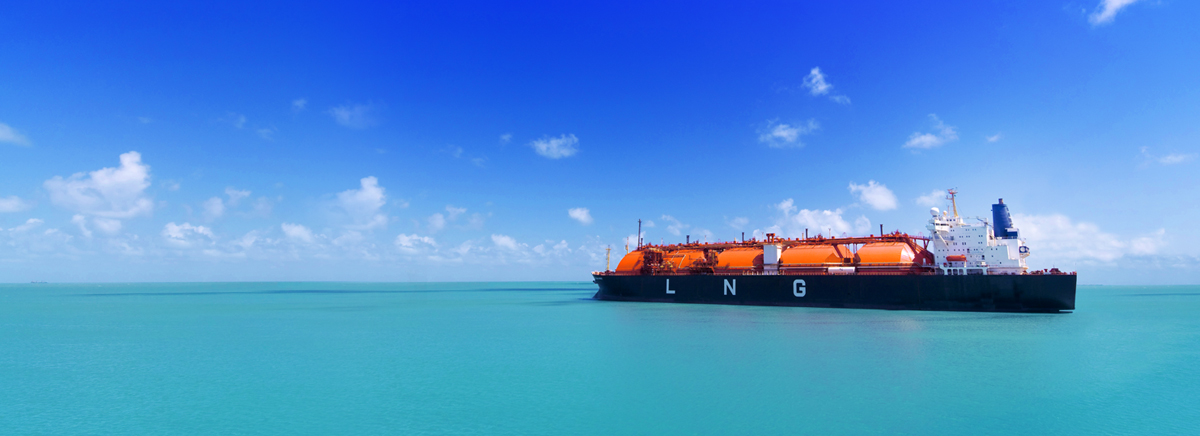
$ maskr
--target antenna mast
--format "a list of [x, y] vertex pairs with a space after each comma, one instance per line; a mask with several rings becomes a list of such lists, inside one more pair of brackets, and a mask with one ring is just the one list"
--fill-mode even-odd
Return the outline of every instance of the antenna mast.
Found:
[[610, 258], [611, 246], [607, 246], [609, 247], [606, 247], [606, 272], [611, 270], [610, 265]]
[[955, 197], [958, 192], [955, 188], [947, 189], [947, 194], [948, 194], [946, 198], [952, 202], [952, 206], [955, 218], [959, 217], [957, 210]]

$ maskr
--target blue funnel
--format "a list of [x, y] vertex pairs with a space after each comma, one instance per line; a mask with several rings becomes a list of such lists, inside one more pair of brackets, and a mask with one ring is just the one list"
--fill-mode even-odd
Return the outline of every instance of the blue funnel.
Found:
[[992, 206], [994, 229], [994, 237], [1001, 239], [1014, 239], [1018, 238], [1018, 229], [1013, 228], [1011, 217], [1007, 205], [1003, 204], [1003, 199], [999, 199], [999, 203]]

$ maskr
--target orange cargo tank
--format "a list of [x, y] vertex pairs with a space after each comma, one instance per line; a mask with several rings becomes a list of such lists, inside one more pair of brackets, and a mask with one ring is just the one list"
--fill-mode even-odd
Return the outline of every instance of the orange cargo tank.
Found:
[[749, 271], [761, 269], [763, 262], [763, 250], [760, 248], [732, 248], [721, 252], [717, 257], [717, 264], [714, 269], [718, 273], [743, 273]]
[[905, 243], [899, 242], [878, 242], [865, 244], [857, 250], [857, 259], [859, 264], [865, 266], [880, 266], [884, 265], [901, 266], [911, 265], [916, 258], [911, 247]]
[[845, 259], [851, 259], [852, 255], [849, 249], [843, 246], [831, 245], [800, 245], [786, 248], [782, 253], [780, 260], [780, 266], [785, 268], [790, 267], [816, 267], [831, 264], [843, 264]]
[[620, 261], [615, 272], [622, 274], [637, 274], [641, 272], [643, 265], [643, 251], [637, 250], [628, 253]]

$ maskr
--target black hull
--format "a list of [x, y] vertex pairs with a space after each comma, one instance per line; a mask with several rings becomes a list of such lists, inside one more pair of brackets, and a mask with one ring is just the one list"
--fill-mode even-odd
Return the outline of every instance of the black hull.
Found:
[[593, 281], [600, 287], [594, 298], [602, 300], [722, 304], [913, 310], [1023, 312], [1057, 312], [1075, 310], [1076, 275], [970, 275], [954, 276], [932, 275], [610, 275], [596, 274]]

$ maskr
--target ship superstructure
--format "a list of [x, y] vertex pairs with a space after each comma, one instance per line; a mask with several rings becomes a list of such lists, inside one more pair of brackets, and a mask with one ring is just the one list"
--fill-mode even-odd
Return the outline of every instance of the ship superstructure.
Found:
[[1029, 253], [1002, 200], [992, 206], [992, 220], [959, 216], [954, 189], [948, 191], [952, 211], [943, 212], [933, 207], [927, 226], [930, 236], [915, 236], [897, 231], [886, 234], [837, 238], [823, 235], [781, 238], [769, 233], [762, 239], [709, 243], [690, 242], [666, 245], [640, 245], [621, 259], [616, 270], [592, 273], [600, 289], [595, 298], [615, 300], [904, 309], [1009, 311], [1061, 311], [1074, 309], [1076, 275], [1056, 270], [1030, 271], [1025, 261]]
[[1018, 229], [1013, 228], [1008, 208], [1001, 199], [992, 206], [993, 218], [991, 222], [981, 218], [965, 219], [958, 214], [956, 203], [956, 190], [950, 189], [947, 198], [952, 204], [952, 214], [934, 207], [930, 211], [932, 216], [926, 227], [930, 234], [931, 248], [938, 273], [948, 275], [989, 274], [1019, 275], [1029, 271], [1024, 258], [1029, 257], [1029, 249], [1018, 236]]

